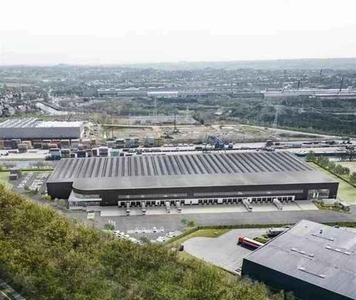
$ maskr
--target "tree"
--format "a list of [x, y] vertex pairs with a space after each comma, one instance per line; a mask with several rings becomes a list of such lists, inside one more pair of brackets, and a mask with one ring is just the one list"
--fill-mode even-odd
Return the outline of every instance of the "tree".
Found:
[[318, 164], [324, 168], [327, 168], [329, 164], [329, 159], [327, 157], [319, 156], [318, 156], [316, 160], [317, 164]]
[[329, 171], [334, 172], [335, 172], [336, 168], [336, 164], [333, 162], [328, 162], [328, 164], [326, 166]]
[[350, 169], [346, 167], [344, 167], [343, 170], [343, 175], [347, 175], [347, 177], [350, 173]]
[[334, 167], [334, 172], [339, 175], [343, 175], [344, 173], [344, 167], [339, 164], [336, 164], [335, 169]]
[[189, 220], [187, 224], [188, 227], [195, 227], [196, 223], [194, 220]]
[[187, 226], [188, 222], [188, 220], [184, 218], [185, 219], [181, 219], [180, 223], [184, 226]]
[[316, 158], [315, 153], [314, 151], [309, 151], [306, 157], [306, 161], [310, 162], [314, 162]]
[[356, 172], [352, 172], [349, 178], [349, 179], [352, 184], [355, 184], [356, 182]]
[[139, 238], [140, 241], [145, 244], [150, 244], [150, 239], [148, 237], [144, 236], [143, 236]]
[[115, 231], [115, 226], [114, 225], [110, 223], [106, 223], [104, 226], [104, 229], [113, 231], [114, 229]]

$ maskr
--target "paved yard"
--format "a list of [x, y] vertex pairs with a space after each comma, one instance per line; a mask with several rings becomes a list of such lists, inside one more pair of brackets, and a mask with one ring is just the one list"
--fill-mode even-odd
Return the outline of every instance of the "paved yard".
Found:
[[[123, 217], [121, 216], [110, 216], [103, 217], [96, 213], [95, 224], [102, 229], [109, 219], [116, 222], [118, 229], [123, 230], [134, 230], [138, 227], [144, 227], [149, 228], [162, 226], [168, 231], [180, 230], [183, 226], [181, 223], [181, 219], [195, 220], [197, 225], [206, 226], [248, 224], [293, 224], [303, 219], [306, 219], [317, 222], [356, 222], [356, 207], [352, 205], [351, 213], [347, 213], [325, 210], [295, 210], [291, 211], [286, 210], [278, 211], [250, 212], [213, 213], [179, 214], [166, 214], [156, 215], [134, 216]], [[68, 212], [68, 217], [79, 219], [88, 224], [93, 224], [93, 222], [86, 219], [88, 215], [84, 212]]]
[[15, 191], [19, 192], [20, 193], [24, 193], [25, 191], [25, 186], [26, 186], [31, 190], [38, 190], [38, 194], [46, 190], [46, 185], [45, 183], [48, 177], [50, 176], [51, 172], [44, 171], [27, 171], [25, 172], [24, 172], [21, 178], [16, 181], [13, 181]]
[[[171, 207], [170, 213], [167, 212], [164, 206], [151, 207], [147, 207], [146, 212], [146, 216], [153, 215], [188, 215], [187, 218], [192, 214], [207, 214], [230, 213], [243, 213], [248, 211], [243, 204], [234, 205], [232, 204], [228, 204], [226, 205], [220, 205], [192, 206], [188, 205], [182, 206], [182, 211], [180, 214], [175, 207]], [[283, 211], [290, 211], [313, 210], [319, 210], [312, 202], [308, 201], [297, 201], [295, 202], [283, 203]], [[101, 217], [107, 217], [126, 216], [126, 211], [124, 207], [119, 208], [115, 206], [116, 207], [98, 207]], [[279, 211], [275, 205], [270, 203], [253, 203], [253, 212], [272, 212]], [[130, 216], [138, 216], [142, 215], [142, 210], [138, 207], [130, 207]]]
[[235, 229], [217, 238], [195, 237], [184, 242], [184, 250], [188, 253], [198, 258], [233, 272], [239, 273], [239, 269], [242, 265], [243, 258], [253, 251], [252, 250], [237, 244], [237, 239], [239, 236], [243, 236], [251, 238], [255, 238], [256, 236], [260, 236], [266, 232], [266, 229]]

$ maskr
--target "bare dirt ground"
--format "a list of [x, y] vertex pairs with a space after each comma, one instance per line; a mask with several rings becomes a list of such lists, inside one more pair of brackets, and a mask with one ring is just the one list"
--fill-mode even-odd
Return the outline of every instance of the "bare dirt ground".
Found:
[[[203, 126], [205, 125], [177, 125], [178, 131], [179, 132], [173, 133], [174, 125], [150, 126], [135, 127], [129, 126], [125, 127], [125, 125], [121, 123], [122, 124], [114, 124], [113, 128], [107, 127], [102, 127], [99, 138], [114, 138], [137, 137], [141, 138], [148, 137], [162, 138], [164, 144], [191, 143], [206, 142], [208, 135], [213, 135], [218, 137], [227, 142], [258, 142], [270, 139], [274, 141], [284, 141], [332, 138], [330, 136], [318, 135], [279, 129], [268, 128], [237, 124], [213, 125]], [[115, 125], [120, 125], [120, 127], [115, 127]]]

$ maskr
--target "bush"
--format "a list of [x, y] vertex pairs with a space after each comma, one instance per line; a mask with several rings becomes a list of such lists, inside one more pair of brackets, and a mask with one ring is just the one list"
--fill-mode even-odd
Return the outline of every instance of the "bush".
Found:
[[254, 240], [256, 241], [264, 244], [268, 242], [270, 240], [264, 237], [255, 237]]
[[195, 227], [196, 223], [194, 220], [190, 220], [189, 222], [188, 220], [187, 226], [190, 227]]
[[356, 184], [356, 172], [352, 172], [349, 178], [349, 179], [351, 183]]
[[148, 237], [144, 236], [143, 236], [139, 238], [140, 241], [145, 244], [150, 244], [150, 239]]
[[107, 230], [115, 231], [113, 230], [115, 230], [115, 226], [113, 224], [109, 223], [108, 223], [104, 225], [104, 229]]
[[[112, 300], [116, 299], [157, 300], [184, 300], [188, 299], [217, 300], [249, 299], [262, 300], [270, 298], [271, 294], [263, 284], [226, 277], [225, 273], [196, 260], [179, 258], [177, 253], [158, 245], [139, 246], [127, 241], [115, 239], [112, 234], [107, 235], [96, 229], [88, 227], [79, 222], [73, 223], [52, 209], [38, 205], [11, 191], [0, 185], [0, 276], [27, 298], [39, 300], [82, 300], [89, 299]], [[283, 300], [277, 293], [272, 299]]]
[[42, 200], [44, 200], [48, 201], [52, 200], [51, 196], [47, 194], [42, 194], [41, 196]]

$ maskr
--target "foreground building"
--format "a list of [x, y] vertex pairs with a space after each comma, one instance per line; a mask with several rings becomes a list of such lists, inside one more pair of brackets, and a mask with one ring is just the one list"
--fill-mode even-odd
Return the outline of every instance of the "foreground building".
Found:
[[249, 153], [210, 153], [175, 155], [157, 155], [121, 157], [62, 159], [47, 182], [48, 193], [53, 198], [69, 198], [69, 207], [102, 206], [124, 206], [128, 203], [135, 206], [164, 205], [168, 202], [171, 205], [182, 204], [186, 205], [205, 204], [239, 203], [246, 199], [252, 202], [271, 202], [275, 198], [281, 201], [306, 200], [328, 198], [336, 198], [338, 183], [332, 179], [291, 154], [284, 152], [251, 152]]
[[70, 122], [60, 121], [41, 121], [36, 118], [30, 118], [26, 119], [11, 119], [7, 120], [0, 124], [0, 139], [50, 139], [54, 138], [59, 139], [65, 138], [70, 139], [75, 138], [79, 138], [83, 135], [84, 129], [83, 122], [74, 121]]
[[242, 274], [263, 282], [274, 288], [292, 291], [298, 299], [313, 299], [346, 300], [356, 299], [356, 232], [332, 227], [308, 221], [302, 220], [293, 227], [280, 235], [265, 245], [256, 250], [244, 259], [242, 269]]

